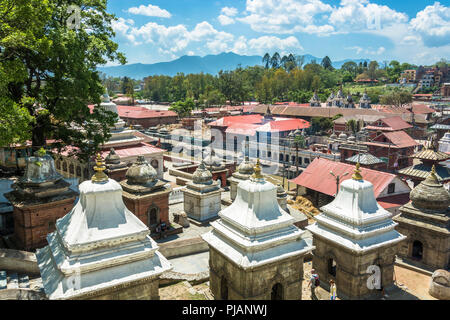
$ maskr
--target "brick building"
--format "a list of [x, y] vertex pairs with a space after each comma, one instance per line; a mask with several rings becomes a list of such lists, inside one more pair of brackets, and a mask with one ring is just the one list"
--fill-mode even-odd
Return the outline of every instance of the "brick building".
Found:
[[56, 220], [66, 215], [73, 207], [75, 199], [78, 194], [69, 188], [70, 184], [63, 180], [62, 176], [56, 172], [53, 158], [49, 155], [35, 154], [35, 156], [26, 158], [26, 167], [25, 174], [12, 187], [14, 190], [4, 195], [13, 205], [14, 232], [14, 240], [19, 248], [28, 251], [44, 247], [47, 243], [46, 238], [47, 234], [54, 231]]

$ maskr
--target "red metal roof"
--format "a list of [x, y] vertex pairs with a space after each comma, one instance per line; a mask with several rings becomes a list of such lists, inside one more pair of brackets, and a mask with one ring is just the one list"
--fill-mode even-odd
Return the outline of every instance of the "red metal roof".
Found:
[[403, 131], [397, 131], [393, 132], [387, 132], [383, 133], [385, 137], [389, 140], [398, 148], [404, 148], [411, 147], [419, 145], [416, 141], [405, 132]]
[[414, 127], [405, 121], [399, 116], [394, 116], [396, 117], [391, 117], [379, 119], [378, 121], [380, 121], [386, 126], [380, 127], [376, 125], [369, 126], [366, 128], [374, 130], [380, 129], [381, 130], [395, 131], [408, 129]]
[[404, 194], [396, 195], [385, 197], [378, 199], [377, 200], [377, 201], [383, 208], [387, 210], [387, 209], [399, 207], [409, 203], [410, 199], [409, 195], [410, 194], [406, 193]]
[[253, 136], [256, 134], [256, 130], [262, 125], [257, 124], [243, 123], [239, 123], [229, 126], [225, 132], [228, 134], [236, 134], [248, 136]]
[[[355, 169], [355, 166], [339, 162], [336, 162], [321, 158], [316, 158], [306, 169], [306, 170], [295, 179], [290, 181], [300, 186], [332, 196], [334, 196], [336, 192], [336, 180], [330, 173], [330, 171], [339, 176], [348, 173], [348, 175], [342, 178], [341, 182], [351, 178]], [[361, 170], [364, 180], [371, 182], [374, 187], [374, 192], [376, 199], [380, 195], [395, 178], [396, 175], [361, 167]]]
[[275, 132], [292, 131], [298, 129], [302, 129], [309, 128], [311, 124], [307, 121], [302, 119], [290, 119], [288, 120], [284, 120], [272, 121], [266, 124], [259, 127], [257, 131], [270, 132]]
[[413, 113], [416, 114], [431, 114], [435, 112], [435, 110], [431, 108], [426, 105], [422, 104], [413, 104], [411, 108]]
[[262, 122], [263, 116], [258, 114], [253, 114], [255, 115], [248, 115], [234, 116], [224, 117], [208, 124], [210, 126], [219, 126], [228, 127], [234, 124], [239, 123], [259, 124]]

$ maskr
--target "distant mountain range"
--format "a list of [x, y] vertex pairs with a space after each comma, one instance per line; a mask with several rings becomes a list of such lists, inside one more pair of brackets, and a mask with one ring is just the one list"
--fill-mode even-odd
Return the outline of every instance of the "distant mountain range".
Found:
[[[223, 53], [216, 55], [208, 55], [204, 57], [194, 56], [183, 56], [173, 61], [151, 64], [132, 64], [119, 66], [103, 67], [97, 69], [108, 76], [117, 77], [129, 77], [135, 79], [142, 79], [148, 76], [157, 75], [161, 75], [174, 76], [178, 73], [190, 74], [191, 73], [207, 73], [215, 75], [221, 70], [227, 71], [236, 69], [240, 64], [242, 67], [262, 65], [262, 56], [248, 56], [231, 53]], [[357, 63], [366, 61], [370, 62], [369, 59], [349, 59], [345, 60], [332, 62], [335, 68], [339, 68], [345, 63], [349, 61], [353, 61]], [[318, 58], [308, 54], [305, 57], [305, 65], [315, 60], [319, 64], [323, 58]]]

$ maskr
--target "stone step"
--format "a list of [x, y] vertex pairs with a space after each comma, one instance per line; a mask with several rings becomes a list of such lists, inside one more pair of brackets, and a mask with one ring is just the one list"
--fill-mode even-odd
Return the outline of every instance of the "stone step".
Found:
[[0, 271], [0, 290], [8, 289], [7, 288], [7, 275], [6, 271]]
[[7, 289], [19, 289], [19, 283], [18, 274], [16, 273], [11, 273], [8, 278]]

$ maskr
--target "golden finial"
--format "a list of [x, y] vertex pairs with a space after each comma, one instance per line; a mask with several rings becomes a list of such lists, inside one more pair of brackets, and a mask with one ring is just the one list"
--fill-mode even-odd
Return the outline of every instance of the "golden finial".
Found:
[[427, 180], [430, 180], [438, 182], [437, 174], [436, 172], [436, 168], [434, 164], [432, 167], [432, 169], [428, 177], [427, 176]]
[[363, 179], [363, 178], [361, 174], [360, 165], [359, 161], [356, 165], [356, 168], [352, 177], [354, 179], [352, 180], [362, 181]]
[[257, 162], [254, 169], [254, 173], [252, 177], [255, 179], [264, 179], [264, 176], [261, 174], [262, 170], [260, 164], [260, 160], [258, 157]]
[[94, 169], [96, 172], [91, 179], [93, 183], [100, 183], [108, 181], [109, 178], [108, 177], [104, 172], [106, 169], [103, 159], [100, 154], [99, 152], [97, 155], [96, 162], [96, 166], [94, 166]]

